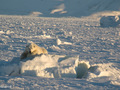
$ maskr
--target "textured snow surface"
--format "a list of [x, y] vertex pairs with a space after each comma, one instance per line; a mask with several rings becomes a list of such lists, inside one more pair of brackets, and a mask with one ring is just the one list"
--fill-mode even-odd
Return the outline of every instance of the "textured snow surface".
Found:
[[[110, 27], [108, 28], [104, 28], [100, 27], [100, 19], [102, 16], [98, 14], [92, 16], [79, 18], [47, 18], [43, 17], [23, 16], [16, 16], [0, 15], [0, 72], [0, 88], [25, 89], [50, 89], [54, 90], [58, 89], [63, 90], [67, 89], [71, 90], [80, 89], [84, 90], [88, 89], [92, 90], [99, 89], [99, 90], [106, 89], [114, 89], [119, 90], [120, 86], [120, 32], [119, 28], [114, 28]], [[29, 58], [25, 61], [19, 62], [19, 58], [21, 54], [24, 50], [27, 43], [32, 41], [42, 47], [46, 48], [51, 56], [46, 57], [45, 55], [41, 56], [37, 56], [33, 58]], [[76, 70], [80, 71], [82, 66], [86, 71], [82, 78], [76, 78]], [[83, 63], [77, 70], [76, 62], [77, 58], [79, 60], [78, 64]], [[19, 75], [20, 71], [19, 64], [21, 67], [22, 75]], [[44, 71], [43, 75], [40, 74], [41, 71]], [[37, 59], [41, 57], [43, 59]], [[39, 67], [43, 67], [40, 70]], [[45, 74], [46, 76], [43, 78]], [[109, 13], [105, 14], [108, 15]], [[48, 70], [46, 71], [43, 70]]]
[[9, 63], [8, 63], [5, 65], [1, 65], [0, 70], [1, 73], [0, 74], [3, 76], [9, 75], [10, 76], [19, 76], [17, 75], [22, 76], [20, 75], [25, 76], [37, 76], [49, 78], [66, 78], [64, 77], [71, 78], [76, 78], [76, 69], [78, 65], [79, 57], [77, 56], [71, 56], [55, 55], [40, 55], [38, 56], [27, 58], [21, 61], [15, 62], [14, 60]]

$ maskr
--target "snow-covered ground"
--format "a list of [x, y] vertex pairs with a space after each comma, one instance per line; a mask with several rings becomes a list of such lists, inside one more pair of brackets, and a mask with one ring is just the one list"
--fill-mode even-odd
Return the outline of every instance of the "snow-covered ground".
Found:
[[[100, 22], [101, 14], [97, 14], [88, 17], [76, 18], [47, 18], [43, 17], [23, 16], [16, 16], [0, 15], [0, 57], [0, 63], [1, 67], [0, 72], [0, 88], [25, 89], [62, 89], [89, 89], [93, 90], [98, 89], [120, 89], [120, 32], [119, 28], [104, 28], [100, 27]], [[33, 61], [29, 60], [25, 62], [22, 62], [22, 75], [9, 76], [7, 75], [11, 75], [10, 71], [17, 69], [19, 62], [19, 58], [21, 54], [24, 50], [27, 43], [32, 41], [41, 47], [45, 47], [54, 60], [59, 60], [59, 63], [57, 63], [61, 68], [60, 70], [53, 68], [55, 61], [50, 61], [47, 57], [43, 56], [41, 62], [45, 62], [45, 64], [38, 64], [39, 61], [39, 59], [32, 59]], [[75, 66], [71, 67], [66, 65], [75, 64], [70, 60], [76, 61], [76, 60], [82, 61], [89, 62], [90, 66], [89, 70], [88, 70], [86, 75], [81, 79], [76, 78]], [[44, 67], [38, 66], [49, 72], [42, 72], [37, 75], [32, 70], [39, 70], [36, 65], [43, 65]], [[57, 75], [50, 76], [49, 71], [56, 70], [54, 74], [59, 74]], [[25, 70], [28, 70], [29, 73], [24, 73]], [[28, 69], [27, 66], [31, 67]], [[63, 64], [64, 65], [60, 65], [60, 63]], [[31, 73], [29, 71], [31, 68]], [[38, 61], [34, 61], [34, 60], [38, 60]], [[60, 75], [59, 72], [57, 72], [60, 71]]]
[[[120, 9], [119, 0], [88, 0], [90, 1], [84, 0], [36, 0], [36, 2], [33, 0], [18, 0], [20, 1], [12, 0], [1, 0], [0, 5], [0, 89], [29, 90], [48, 90], [46, 89], [53, 90], [97, 90], [95, 89], [102, 90], [120, 90], [120, 27], [109, 27], [109, 23], [103, 21], [108, 27], [100, 27], [100, 20], [102, 16], [113, 16], [120, 15]], [[33, 57], [27, 58], [21, 61], [20, 60], [20, 54], [24, 51], [25, 47], [29, 42], [35, 42], [38, 46], [46, 48], [48, 51], [48, 55], [40, 55]], [[58, 16], [60, 18], [54, 18]]]

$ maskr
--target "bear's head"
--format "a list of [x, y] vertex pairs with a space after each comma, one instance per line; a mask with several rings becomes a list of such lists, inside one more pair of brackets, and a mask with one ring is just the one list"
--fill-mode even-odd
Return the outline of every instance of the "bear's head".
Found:
[[37, 49], [37, 45], [33, 43], [30, 43], [26, 45], [26, 50], [28, 53], [32, 53], [33, 52]]

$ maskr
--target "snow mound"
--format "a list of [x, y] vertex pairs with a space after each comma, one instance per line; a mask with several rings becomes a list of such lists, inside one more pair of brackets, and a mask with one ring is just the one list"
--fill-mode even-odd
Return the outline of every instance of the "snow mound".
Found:
[[65, 7], [65, 6], [66, 5], [62, 4], [56, 7], [54, 8], [56, 9], [54, 9], [49, 13], [53, 14], [57, 12], [61, 13], [59, 14], [67, 13], [67, 11], [64, 11]]
[[100, 26], [103, 27], [120, 27], [120, 16], [103, 16], [100, 20]]
[[2, 62], [1, 61], [0, 72], [0, 76], [22, 76], [38, 76], [48, 78], [81, 78], [92, 79], [96, 78], [107, 77], [113, 80], [115, 81], [111, 82], [112, 83], [116, 82], [116, 78], [119, 78], [120, 72], [115, 68], [114, 69], [114, 64], [110, 63], [104, 63], [100, 64], [90, 65], [88, 61], [84, 60], [85, 61], [79, 61], [79, 56], [72, 56], [58, 55], [54, 55], [43, 54], [39, 55], [31, 57], [24, 59], [21, 61], [19, 61], [19, 58], [14, 58], [11, 62], [2, 64]]
[[35, 17], [42, 15], [42, 13], [40, 12], [32, 12], [31, 11], [30, 16], [37, 16]]
[[56, 41], [57, 45], [72, 45], [72, 43], [70, 42], [65, 42], [61, 41], [58, 37]]
[[49, 77], [53, 78], [55, 76], [52, 74], [55, 74], [51, 72], [53, 71], [49, 69], [58, 66], [55, 64], [57, 64], [55, 60], [53, 59], [52, 58], [50, 55], [40, 55], [42, 56], [38, 56], [34, 57], [31, 61], [29, 57], [29, 59], [26, 59], [28, 60], [24, 62], [23, 60], [20, 64], [21, 70], [21, 74], [25, 76], [35, 76], [48, 77], [49, 79]]
[[23, 60], [20, 64], [21, 70], [21, 75], [28, 76], [37, 76], [51, 78], [69, 77], [74, 77], [74, 78], [76, 77], [76, 73], [75, 69], [77, 65], [79, 58], [77, 57], [66, 56], [54, 55], [43, 55], [45, 54], [31, 58], [33, 59], [31, 61], [30, 58], [25, 60], [25, 63]]
[[19, 58], [13, 58], [13, 61], [9, 62], [0, 62], [0, 76], [18, 76], [20, 73], [19, 60]]
[[10, 62], [5, 64], [1, 64], [0, 69], [0, 75], [3, 76], [16, 76], [20, 75], [27, 76], [37, 76], [49, 78], [58, 78], [65, 77], [72, 78], [76, 78], [76, 68], [78, 64], [79, 60], [79, 57], [77, 56], [73, 56], [57, 55], [48, 55], [42, 54], [40, 55], [31, 57], [24, 59], [21, 61], [19, 61], [19, 58], [13, 59], [14, 60]]
[[120, 74], [119, 70], [114, 67], [116, 66], [112, 63], [104, 63], [100, 64], [97, 64], [93, 65], [89, 68], [87, 73], [85, 77], [89, 79], [98, 78], [109, 78], [109, 79], [114, 81], [115, 83], [116, 81], [116, 80], [120, 78], [120, 77], [118, 77]]
[[82, 78], [87, 74], [88, 70], [90, 67], [90, 65], [88, 61], [80, 61], [78, 65], [77, 69], [76, 73], [77, 71], [77, 78]]

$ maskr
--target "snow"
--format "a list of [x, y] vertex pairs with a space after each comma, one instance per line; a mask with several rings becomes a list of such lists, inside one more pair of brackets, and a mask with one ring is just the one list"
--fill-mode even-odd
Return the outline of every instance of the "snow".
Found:
[[[120, 43], [119, 41], [120, 37], [120, 33], [119, 28], [104, 28], [100, 27], [100, 14], [81, 18], [47, 18], [43, 17], [23, 16], [14, 16], [0, 15], [1, 30], [0, 41], [1, 48], [0, 55], [1, 53], [0, 64], [0, 78], [1, 82], [0, 86], [1, 88], [6, 87], [14, 89], [21, 89], [25, 88], [32, 89], [71, 89], [98, 89], [96, 88], [105, 89], [103, 88], [110, 89], [118, 89], [120, 84], [120, 79], [119, 52]], [[33, 57], [20, 61], [20, 56], [28, 42], [34, 42], [38, 45], [47, 49], [49, 53], [48, 55], [42, 55]], [[81, 77], [75, 78], [81, 74], [81, 70], [85, 70], [84, 71]]]
[[84, 62], [86, 61], [80, 61], [78, 64], [76, 72], [76, 77], [78, 78], [82, 78], [86, 76], [88, 72], [88, 70], [90, 67], [89, 62], [88, 61]]
[[18, 1], [14, 0], [8, 1], [10, 0], [2, 0], [0, 4], [0, 14], [7, 15], [5, 14], [10, 15], [31, 15], [36, 16], [53, 17], [61, 17], [61, 16], [63, 17], [68, 16], [77, 17], [88, 16], [95, 13], [107, 11], [119, 11], [120, 9], [120, 4], [119, 6], [120, 1], [118, 0], [108, 0], [110, 1], [102, 0], [73, 0], [75, 1], [71, 0], [35, 0], [37, 1], [29, 0], [20, 0]]
[[46, 78], [50, 77], [53, 78], [54, 77], [53, 74], [55, 74], [51, 72], [51, 74], [49, 70], [52, 68], [56, 67], [56, 61], [51, 58], [51, 56], [47, 56], [43, 55], [40, 57], [36, 57], [32, 60], [29, 60], [25, 62], [21, 62], [21, 66], [20, 64], [21, 68], [21, 74], [24, 75], [30, 76], [30, 75], [35, 76], [48, 77]]
[[[57, 90], [55, 89], [64, 90], [95, 90], [97, 89], [102, 90], [106, 89], [107, 90], [119, 90], [120, 86], [120, 32], [119, 28], [115, 27], [101, 27], [100, 22], [102, 17], [120, 16], [120, 11], [119, 13], [120, 6], [118, 0], [111, 0], [107, 1], [103, 0], [88, 0], [90, 1], [82, 0], [36, 0], [36, 2], [33, 0], [26, 1], [20, 0], [18, 1], [14, 0], [8, 1], [10, 0], [2, 0], [0, 4], [0, 65], [0, 89], [12, 89], [16, 90], [20, 89], [31, 90], [35, 89], [38, 90]], [[20, 56], [29, 42], [35, 42], [38, 46], [46, 48], [48, 51], [48, 55], [45, 54], [27, 58], [21, 61]], [[102, 22], [106, 24], [106, 21]]]
[[120, 25], [120, 19], [119, 18], [120, 16], [103, 16], [100, 20], [100, 25], [103, 27], [119, 27]]

